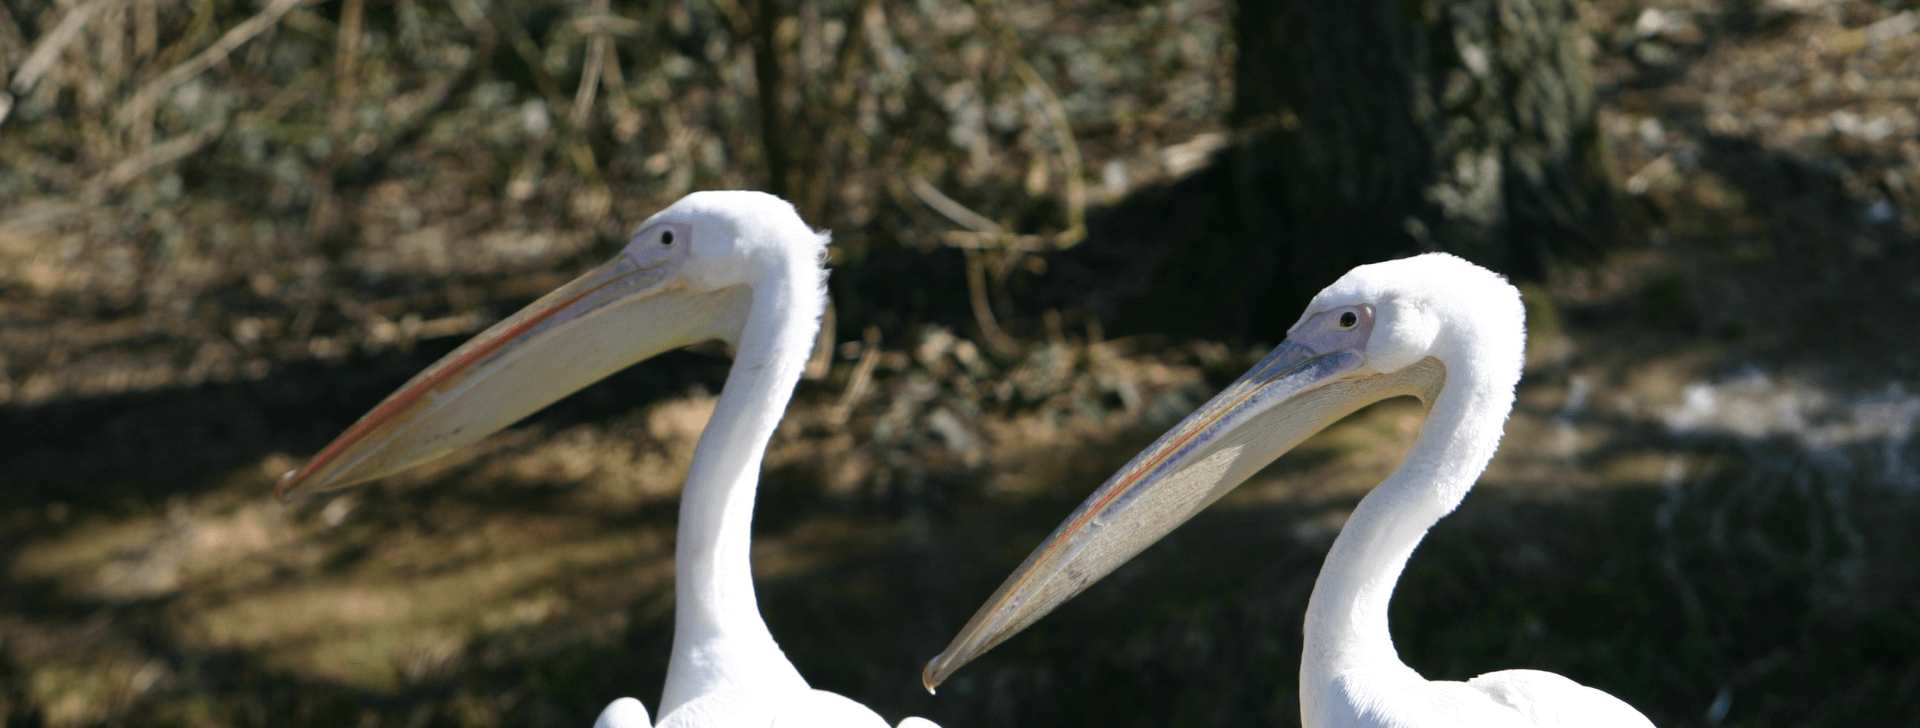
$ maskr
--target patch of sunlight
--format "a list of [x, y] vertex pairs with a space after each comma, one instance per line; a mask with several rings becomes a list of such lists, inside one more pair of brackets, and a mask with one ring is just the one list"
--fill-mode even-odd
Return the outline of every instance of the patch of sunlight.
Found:
[[43, 665], [33, 670], [26, 682], [26, 693], [44, 712], [43, 719], [48, 726], [82, 726], [101, 722], [119, 709], [115, 695], [126, 680], [116, 678], [111, 669], [102, 669], [99, 665], [78, 662], [69, 664]]
[[[469, 644], [482, 635], [567, 620], [569, 627], [592, 627], [600, 617], [623, 617], [620, 607], [672, 583], [672, 525], [618, 528], [575, 513], [480, 512], [458, 500], [435, 502], [424, 529], [414, 518], [380, 519], [380, 509], [393, 506], [391, 493], [352, 493], [328, 503], [284, 505], [272, 500], [265, 472], [284, 468], [287, 459], [278, 455], [214, 480], [222, 486], [195, 496], [175, 496], [154, 513], [94, 519], [20, 545], [6, 575], [12, 583], [51, 582], [62, 596], [119, 605], [164, 598], [163, 612], [180, 649], [189, 652], [246, 651], [269, 669], [381, 691], [435, 679], [457, 671]], [[107, 706], [150, 680], [113, 665], [51, 660], [34, 669], [36, 705], [47, 706], [49, 725], [87, 725], [107, 717], [87, 706]], [[788, 545], [790, 570], [811, 566], [803, 545]]]
[[483, 476], [490, 480], [529, 485], [564, 483], [576, 503], [599, 508], [625, 508], [678, 495], [684, 483], [695, 447], [718, 399], [700, 389], [685, 396], [664, 401], [610, 425], [579, 425], [518, 441], [512, 448], [493, 448]]
[[250, 589], [201, 606], [185, 603], [171, 614], [187, 648], [238, 648], [257, 652], [267, 664], [297, 674], [330, 679], [374, 689], [391, 689], [400, 680], [445, 670], [472, 637], [486, 626], [513, 626], [554, 613], [560, 605], [540, 588], [579, 570], [618, 569], [631, 583], [658, 587], [671, 579], [671, 558], [648, 533], [611, 533], [572, 543], [545, 544], [504, 553], [422, 577], [388, 571], [381, 565], [369, 566], [345, 577], [317, 577], [276, 586]]
[[186, 583], [224, 569], [244, 568], [252, 557], [294, 542], [301, 530], [290, 525], [287, 508], [264, 497], [226, 507], [218, 505], [219, 498], [190, 499], [180, 496], [169, 501], [164, 513], [119, 520], [102, 520], [69, 529], [54, 539], [24, 544], [12, 564], [11, 575], [17, 579], [50, 579], [60, 584], [63, 590], [79, 596], [114, 601], [159, 597], [177, 592]]
[[1626, 484], [1665, 484], [1674, 479], [1674, 470], [1677, 456], [1669, 452], [1654, 450], [1649, 450], [1616, 456], [1607, 460], [1601, 467], [1600, 475], [1604, 481]]
[[803, 574], [852, 550], [871, 551], [895, 540], [906, 528], [906, 522], [896, 520], [868, 521], [836, 516], [821, 516], [807, 519], [776, 537], [756, 536], [752, 545], [752, 567], [756, 579], [776, 578]]
[[1757, 369], [1751, 369], [1720, 382], [1698, 381], [1686, 384], [1679, 403], [1663, 412], [1662, 419], [1668, 429], [1679, 436], [1716, 434], [1758, 439], [1779, 436], [1791, 437], [1807, 448], [1824, 448], [1877, 440], [1903, 444], [1912, 438], [1915, 421], [1920, 419], [1920, 395], [1909, 394], [1896, 382], [1879, 391], [1840, 393], [1794, 378], [1777, 379]]

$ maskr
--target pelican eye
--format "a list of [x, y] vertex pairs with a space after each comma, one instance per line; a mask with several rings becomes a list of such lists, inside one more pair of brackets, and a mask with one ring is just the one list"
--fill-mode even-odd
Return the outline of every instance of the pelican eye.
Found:
[[672, 245], [674, 241], [674, 233], [670, 230], [666, 230], [661, 233], [660, 240], [661, 244], [666, 245]]
[[1339, 325], [1343, 328], [1350, 328], [1357, 324], [1357, 316], [1353, 311], [1342, 312], [1339, 321]]

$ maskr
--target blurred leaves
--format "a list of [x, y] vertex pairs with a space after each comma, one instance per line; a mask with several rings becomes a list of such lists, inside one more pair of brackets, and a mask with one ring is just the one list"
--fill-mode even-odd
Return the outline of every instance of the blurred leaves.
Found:
[[[952, 2], [546, 3], [443, 2], [87, 2], [66, 4], [10, 2], [0, 35], [22, 39], [4, 52], [14, 104], [0, 124], [0, 254], [0, 293], [26, 305], [9, 307], [9, 398], [32, 403], [67, 394], [117, 390], [58, 363], [86, 357], [84, 319], [116, 319], [169, 341], [142, 387], [234, 377], [307, 355], [329, 358], [482, 324], [603, 251], [644, 215], [695, 188], [784, 188], [811, 222], [836, 231], [835, 261], [846, 272], [879, 252], [942, 248], [946, 224], [903, 181], [926, 178], [1004, 231], [970, 254], [989, 265], [974, 281], [977, 323], [997, 329], [1007, 312], [1002, 285], [1032, 251], [1016, 242], [1039, 234], [1066, 246], [1083, 234], [1084, 178], [1080, 135], [1098, 144], [1103, 165], [1141, 165], [1160, 147], [1217, 122], [1226, 75], [1222, 6], [1203, 2], [1086, 15], [1068, 5], [1019, 8]], [[1162, 173], [1152, 164], [1130, 177], [1138, 184]], [[36, 313], [33, 302], [64, 302]]]

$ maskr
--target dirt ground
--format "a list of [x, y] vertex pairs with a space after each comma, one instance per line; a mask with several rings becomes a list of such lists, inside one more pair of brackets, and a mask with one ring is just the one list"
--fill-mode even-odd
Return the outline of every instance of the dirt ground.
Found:
[[[355, 173], [267, 134], [264, 160], [286, 152], [285, 179], [253, 189], [215, 173], [252, 144], [238, 125], [188, 162], [116, 173], [112, 148], [52, 156], [65, 134], [24, 96], [0, 135], [0, 457], [0, 714], [8, 726], [579, 726], [621, 694], [657, 705], [671, 635], [672, 542], [680, 479], [728, 365], [717, 349], [667, 354], [593, 386], [476, 447], [371, 486], [288, 507], [271, 499], [272, 484], [411, 374], [604, 254], [632, 222], [689, 188], [746, 184], [728, 155], [752, 145], [728, 100], [753, 76], [735, 53], [690, 41], [736, 4], [666, 4], [639, 17], [682, 32], [684, 56], [712, 62], [630, 79], [606, 105], [608, 135], [634, 124], [626, 152], [588, 145], [603, 179], [642, 179], [628, 195], [588, 183], [565, 135], [535, 133], [550, 106], [502, 102], [459, 125], [416, 132], [455, 140], [427, 155], [369, 130], [365, 141], [408, 170], [356, 188]], [[1913, 725], [1920, 716], [1920, 456], [1913, 439], [1920, 401], [1920, 132], [1920, 23], [1911, 4], [1788, 0], [1749, 3], [1597, 1], [1582, 10], [1618, 174], [1638, 239], [1597, 262], [1562, 265], [1528, 285], [1529, 366], [1500, 456], [1461, 509], [1432, 532], [1397, 589], [1393, 628], [1404, 659], [1435, 680], [1521, 666], [1552, 670], [1623, 697], [1663, 726]], [[1201, 167], [1222, 144], [1231, 39], [1225, 5], [1050, 6], [996, 20], [964, 3], [878, 3], [862, 44], [901, 75], [793, 106], [797, 125], [842, 105], [913, 141], [881, 151], [840, 140], [829, 194], [801, 206], [840, 241], [839, 335], [825, 376], [805, 381], [769, 453], [754, 528], [761, 607], [776, 637], [812, 684], [862, 700], [891, 719], [920, 714], [948, 726], [1294, 724], [1301, 615], [1325, 549], [1357, 499], [1396, 465], [1421, 423], [1416, 403], [1383, 402], [1326, 431], [1088, 592], [961, 672], [936, 697], [919, 690], [918, 671], [1053, 524], [1134, 452], [1254, 361], [1262, 350], [1164, 333], [1109, 338], [1070, 311], [977, 313], [957, 294], [890, 317], [848, 291], [881, 290], [902, 269], [966, 291], [970, 260], [933, 232], [954, 229], [907, 180], [870, 170], [917, 170], [974, 206], [1052, 237], [1072, 225], [1063, 153], [1038, 90], [984, 81], [998, 51], [970, 40], [1002, 21], [1033, 42], [1071, 126], [1090, 215]], [[389, 89], [393, 105], [432, 105], [441, 81], [477, 99], [493, 92], [452, 58], [417, 88]], [[345, 18], [294, 9], [279, 40], [332, 37]], [[180, 91], [155, 127], [190, 135], [196, 106]], [[46, 30], [56, 5], [10, 2], [11, 24]], [[261, 87], [261, 114], [326, 105]], [[944, 89], [932, 110], [905, 103], [892, 82]], [[127, 54], [139, 54], [141, 17], [130, 11]], [[790, 64], [825, 63], [801, 41]], [[244, 18], [208, 17], [204, 38]], [[1012, 259], [1044, 277], [1045, 254]], [[501, 50], [517, 35], [495, 16]], [[649, 98], [689, 111], [654, 115]]]

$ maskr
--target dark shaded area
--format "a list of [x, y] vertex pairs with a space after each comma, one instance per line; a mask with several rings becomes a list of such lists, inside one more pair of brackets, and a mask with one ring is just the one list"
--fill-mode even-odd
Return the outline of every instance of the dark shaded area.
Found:
[[[0, 506], [25, 509], [56, 501], [84, 511], [100, 508], [121, 514], [152, 510], [170, 497], [224, 486], [223, 476], [276, 452], [315, 452], [364, 414], [366, 409], [462, 342], [462, 337], [424, 340], [410, 350], [355, 356], [336, 363], [310, 360], [285, 363], [264, 378], [51, 402], [40, 406], [0, 406], [0, 431], [13, 433], [0, 440], [0, 481], [13, 484], [0, 493]], [[680, 394], [696, 384], [717, 392], [725, 379], [727, 360], [689, 352], [671, 352], [603, 379], [537, 413], [525, 421], [554, 427], [600, 421], [629, 412], [636, 405]]]
[[1520, 280], [1538, 280], [1551, 258], [1589, 259], [1621, 242], [1623, 231], [1588, 65], [1576, 48], [1580, 29], [1570, 0], [1371, 3], [1249, 2], [1237, 4], [1234, 143], [1206, 169], [1090, 216], [1088, 242], [1054, 257], [1038, 305], [1083, 304], [1112, 329], [1277, 342], [1310, 296], [1355, 265], [1431, 250], [1449, 251]]
[[[1706, 238], [1714, 251], [1752, 269], [1764, 282], [1746, 290], [1735, 290], [1728, 280], [1705, 280], [1686, 289], [1687, 305], [1703, 316], [1685, 323], [1698, 333], [1743, 341], [1801, 366], [1829, 370], [1838, 381], [1861, 377], [1920, 376], [1920, 352], [1913, 347], [1920, 338], [1920, 317], [1900, 315], [1916, 295], [1914, 281], [1920, 281], [1920, 235], [1892, 221], [1865, 220], [1869, 207], [1849, 192], [1837, 165], [1804, 159], [1737, 138], [1707, 136], [1701, 164], [1738, 192], [1746, 207], [1765, 221], [1757, 225], [1726, 219], [1661, 219], [1662, 225]], [[1757, 317], [1768, 322], [1766, 329], [1753, 330], [1738, 319]], [[1882, 166], [1894, 161], [1861, 159], [1862, 166]]]
[[[1279, 340], [1292, 319], [1280, 324], [1276, 335], [1270, 309], [1248, 309], [1245, 304], [1268, 297], [1277, 280], [1271, 262], [1276, 247], [1273, 241], [1249, 237], [1236, 223], [1239, 205], [1231, 192], [1231, 162], [1215, 161], [1186, 178], [1137, 192], [1113, 207], [1094, 211], [1088, 217], [1089, 239], [1077, 247], [1048, 257], [1050, 274], [1034, 283], [1023, 309], [1060, 308], [1086, 310], [1117, 335], [1152, 333], [1218, 338]], [[1183, 291], [1211, 291], [1214, 295], [1188, 296]]]
[[[1572, 675], [1634, 703], [1661, 725], [1697, 725], [1701, 697], [1727, 687], [1735, 696], [1729, 720], [1759, 726], [1911, 721], [1914, 708], [1904, 697], [1920, 678], [1911, 656], [1920, 643], [1919, 614], [1920, 570], [1875, 566], [1864, 580], [1835, 582], [1865, 553], [1908, 553], [1919, 544], [1890, 522], [1913, 517], [1913, 508], [1788, 442], [1714, 438], [1691, 443], [1692, 452], [1755, 463], [1665, 494], [1653, 486], [1591, 493], [1556, 501], [1514, 496], [1535, 485], [1509, 482], [1482, 489], [1432, 533], [1395, 592], [1394, 629], [1404, 659], [1433, 679], [1460, 679], [1519, 665]], [[830, 567], [763, 581], [760, 596], [772, 630], [813, 685], [858, 697], [886, 715], [923, 715], [949, 725], [1041, 726], [1290, 723], [1298, 715], [1291, 688], [1297, 672], [1300, 620], [1328, 539], [1303, 525], [1352, 503], [1226, 503], [1208, 511], [1026, 632], [962, 671], [938, 696], [926, 696], [915, 683], [918, 665], [971, 610], [969, 595], [986, 594], [1073, 503], [1062, 497], [1011, 508], [970, 506], [937, 522], [920, 537], [900, 537], [837, 556]], [[671, 640], [671, 593], [662, 592], [631, 606], [632, 625], [610, 640], [574, 642], [560, 623], [537, 626], [476, 641], [468, 667], [393, 692], [376, 692], [285, 676], [239, 650], [201, 653], [176, 647], [160, 619], [165, 603], [118, 605], [44, 600], [31, 608], [9, 598], [8, 610], [38, 617], [110, 613], [115, 631], [134, 636], [191, 681], [148, 698], [162, 703], [191, 693], [232, 726], [333, 725], [366, 719], [458, 726], [473, 700], [497, 706], [508, 725], [585, 724], [608, 695], [635, 694], [652, 704]], [[390, 504], [401, 519], [471, 497], [438, 487]], [[1889, 523], [1853, 522], [1872, 539], [1848, 545], [1837, 531], [1864, 512]], [[1631, 428], [1601, 459], [1638, 452], [1643, 435]], [[170, 707], [135, 724], [167, 725], [186, 716]], [[1795, 484], [1824, 463], [1831, 478], [1810, 487]], [[1727, 685], [1699, 684], [1706, 673], [1738, 676]], [[528, 503], [503, 501], [484, 508], [525, 509]], [[38, 725], [31, 712], [20, 712], [20, 725]]]

